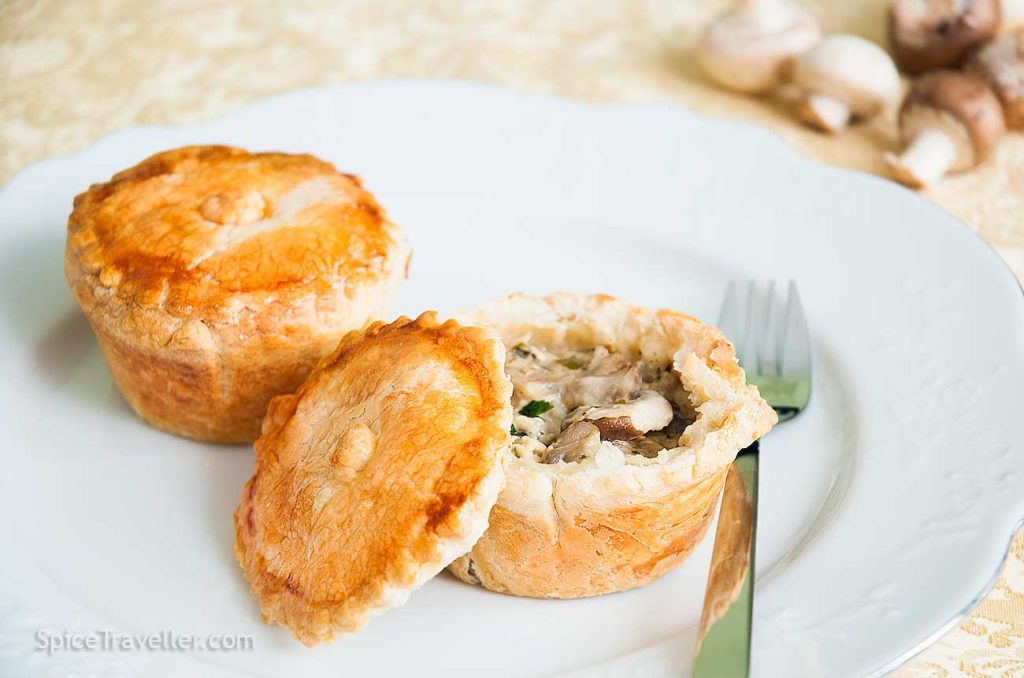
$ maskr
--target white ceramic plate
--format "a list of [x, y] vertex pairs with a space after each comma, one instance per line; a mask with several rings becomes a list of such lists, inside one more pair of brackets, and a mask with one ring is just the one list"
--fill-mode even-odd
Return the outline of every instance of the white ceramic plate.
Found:
[[[1024, 506], [1020, 412], [1024, 367], [1024, 306], [1017, 282], [994, 253], [964, 226], [908, 191], [876, 178], [830, 169], [798, 158], [773, 136], [752, 127], [706, 121], [671, 105], [590, 106], [475, 85], [411, 81], [340, 86], [280, 96], [197, 126], [134, 128], [111, 136], [75, 156], [43, 162], [19, 174], [0, 195], [0, 421], [3, 455], [0, 534], [0, 674], [64, 675], [71, 665], [101, 675], [471, 675], [546, 675], [556, 673], [675, 675], [689, 662], [711, 546], [709, 538], [688, 563], [643, 590], [580, 601], [536, 601], [492, 594], [442, 575], [359, 633], [322, 648], [305, 649], [281, 627], [264, 627], [233, 557], [232, 513], [251, 467], [251, 451], [189, 442], [152, 430], [132, 415], [114, 388], [90, 331], [65, 288], [61, 262], [66, 218], [75, 193], [158, 150], [190, 143], [230, 143], [257, 149], [312, 152], [361, 175], [408, 234], [416, 255], [395, 311], [453, 310], [517, 290], [609, 292], [646, 305], [676, 307], [713, 321], [729, 278], [794, 278], [800, 286], [815, 342], [815, 393], [807, 412], [763, 441], [754, 665], [759, 676], [860, 676], [893, 667], [953, 624], [991, 583]], [[255, 649], [247, 652], [40, 652], [43, 635], [95, 632], [252, 635]]]

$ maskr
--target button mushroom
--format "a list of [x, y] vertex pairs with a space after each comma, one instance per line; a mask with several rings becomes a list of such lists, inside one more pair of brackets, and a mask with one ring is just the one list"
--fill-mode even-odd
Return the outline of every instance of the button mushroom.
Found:
[[655, 391], [645, 390], [636, 397], [621, 403], [603, 406], [582, 408], [572, 413], [566, 418], [567, 422], [583, 421], [592, 423], [598, 428], [603, 440], [629, 440], [637, 438], [650, 431], [659, 430], [669, 425], [673, 417], [672, 407], [668, 400]]
[[836, 33], [827, 37], [795, 60], [792, 81], [803, 92], [799, 112], [805, 121], [825, 131], [834, 133], [845, 129], [851, 118], [870, 118], [879, 113], [887, 106], [897, 101], [900, 93], [900, 80], [894, 64], [886, 52], [873, 43], [857, 36]]
[[707, 76], [722, 87], [740, 92], [757, 93], [767, 92], [779, 84], [786, 64], [791, 58], [807, 50], [822, 38], [820, 29], [814, 18], [800, 7], [787, 0], [739, 0], [734, 8], [714, 20], [705, 32], [697, 50], [698, 63]]
[[1006, 126], [1012, 129], [1024, 129], [1024, 31], [994, 40], [974, 55], [968, 63], [965, 71], [984, 79], [999, 99], [1002, 105]]
[[575, 462], [592, 455], [601, 447], [601, 434], [599, 428], [592, 423], [584, 421], [577, 421], [564, 430], [548, 449], [544, 461], [548, 463], [557, 463], [558, 461]]
[[889, 25], [890, 41], [895, 60], [904, 71], [914, 74], [959, 64], [971, 49], [993, 38], [1000, 26], [1001, 9], [999, 0], [897, 0], [892, 5]]
[[1004, 122], [999, 102], [983, 81], [975, 77], [954, 71], [939, 71], [923, 76], [913, 84], [902, 106], [899, 117], [901, 139], [905, 150], [898, 156], [887, 154], [886, 161], [893, 179], [915, 188], [927, 185], [945, 174], [974, 167], [991, 154], [1004, 132]]

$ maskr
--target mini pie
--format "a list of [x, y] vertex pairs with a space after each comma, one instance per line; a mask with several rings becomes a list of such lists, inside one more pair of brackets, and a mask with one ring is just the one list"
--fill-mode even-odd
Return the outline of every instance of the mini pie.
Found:
[[311, 156], [250, 152], [221, 145], [179, 148], [153, 156], [76, 197], [68, 225], [65, 272], [75, 298], [92, 325], [118, 388], [135, 411], [154, 426], [178, 434], [215, 442], [249, 442], [259, 434], [261, 420], [272, 396], [293, 391], [345, 334], [379, 316], [406, 272], [410, 253], [400, 230], [392, 224], [359, 179]]
[[681, 313], [645, 309], [606, 296], [559, 294], [544, 298], [515, 295], [440, 325], [434, 313], [350, 333], [295, 394], [273, 399], [256, 447], [256, 468], [235, 514], [236, 554], [266, 619], [287, 626], [304, 643], [313, 644], [359, 628], [372, 615], [396, 604], [448, 564], [458, 578], [498, 591], [526, 596], [567, 598], [594, 595], [643, 585], [682, 561], [703, 537], [730, 464], [738, 451], [769, 430], [777, 418], [753, 386], [746, 385], [731, 345], [719, 331]]
[[532, 597], [574, 598], [624, 590], [646, 584], [683, 561], [704, 537], [728, 468], [736, 453], [767, 432], [778, 419], [754, 386], [747, 385], [733, 348], [720, 331], [682, 313], [638, 307], [607, 296], [556, 294], [543, 299], [516, 294], [462, 317], [462, 322], [496, 328], [509, 350], [507, 368], [513, 383], [513, 442], [506, 456], [506, 481], [483, 537], [448, 569], [461, 579], [496, 591]]
[[404, 602], [408, 595], [472, 546], [483, 532], [503, 478], [501, 461], [509, 439], [511, 387], [504, 373], [504, 348], [491, 330], [458, 326], [453, 320], [440, 325], [432, 312], [411, 321], [404, 317], [388, 325], [378, 323], [346, 337], [294, 394], [274, 398], [255, 447], [256, 468], [235, 514], [236, 554], [266, 619], [287, 626], [304, 644], [311, 645], [359, 628], [374, 614]]

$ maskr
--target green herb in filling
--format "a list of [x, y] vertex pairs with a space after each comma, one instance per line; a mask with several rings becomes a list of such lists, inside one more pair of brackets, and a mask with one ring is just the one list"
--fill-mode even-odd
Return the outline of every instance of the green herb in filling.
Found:
[[524, 436], [527, 434], [521, 431], [520, 431], [516, 428], [514, 424], [510, 426], [510, 434], [513, 436]]
[[568, 356], [557, 361], [557, 362], [568, 369], [575, 370], [581, 369], [587, 365], [587, 361], [581, 358], [573, 356]]
[[519, 414], [529, 417], [538, 418], [544, 413], [552, 409], [553, 407], [551, 403], [545, 400], [532, 400], [519, 410]]

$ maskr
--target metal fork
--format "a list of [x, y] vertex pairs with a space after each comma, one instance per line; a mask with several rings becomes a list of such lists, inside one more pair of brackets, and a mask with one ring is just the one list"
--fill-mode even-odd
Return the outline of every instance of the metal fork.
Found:
[[[728, 472], [723, 493], [704, 604], [699, 628], [695, 662], [692, 677], [697, 678], [728, 678], [749, 676], [756, 538], [759, 447], [756, 442], [740, 452]], [[789, 281], [785, 301], [777, 297], [774, 283], [769, 283], [766, 292], [752, 280], [744, 284], [730, 283], [720, 314], [719, 326], [734, 343], [739, 361], [746, 373], [748, 383], [757, 385], [762, 396], [777, 412], [780, 423], [795, 417], [807, 406], [811, 391], [811, 357], [809, 333], [795, 283]]]

